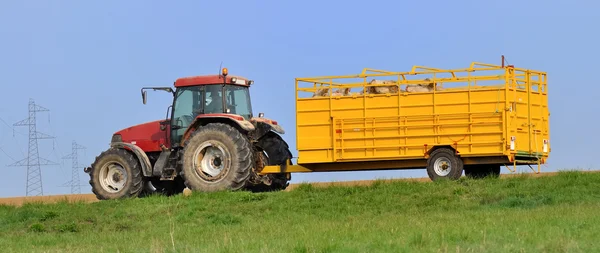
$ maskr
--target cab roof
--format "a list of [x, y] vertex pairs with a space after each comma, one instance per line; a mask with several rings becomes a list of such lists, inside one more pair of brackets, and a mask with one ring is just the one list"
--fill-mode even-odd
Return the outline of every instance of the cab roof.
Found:
[[180, 87], [193, 86], [215, 84], [221, 84], [225, 83], [230, 84], [242, 86], [249, 86], [253, 82], [241, 76], [229, 75], [226, 76], [226, 80], [224, 83], [224, 77], [221, 75], [203, 75], [201, 76], [197, 76], [185, 77], [177, 79], [174, 83], [174, 87]]

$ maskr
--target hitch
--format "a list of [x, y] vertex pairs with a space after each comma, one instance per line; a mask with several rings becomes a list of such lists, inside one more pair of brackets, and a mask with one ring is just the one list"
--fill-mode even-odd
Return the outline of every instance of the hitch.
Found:
[[90, 173], [92, 168], [90, 167], [86, 167], [82, 170], [87, 174], [89, 174]]

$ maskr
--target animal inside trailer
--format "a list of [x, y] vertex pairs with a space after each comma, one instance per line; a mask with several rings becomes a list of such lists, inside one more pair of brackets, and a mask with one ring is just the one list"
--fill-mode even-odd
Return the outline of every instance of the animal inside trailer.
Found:
[[[299, 157], [296, 165], [289, 163], [283, 166], [266, 166], [261, 173], [339, 171], [426, 168], [431, 180], [442, 178], [458, 179], [462, 174], [475, 177], [499, 175], [502, 164], [514, 172], [516, 165], [528, 165], [539, 174], [541, 164], [545, 163], [550, 153], [549, 130], [549, 116], [547, 92], [547, 74], [543, 72], [507, 66], [500, 66], [473, 62], [468, 68], [449, 70], [415, 66], [408, 72], [395, 72], [365, 69], [359, 75], [343, 76], [327, 76], [296, 79], [296, 145]], [[537, 170], [530, 166], [537, 165]]]

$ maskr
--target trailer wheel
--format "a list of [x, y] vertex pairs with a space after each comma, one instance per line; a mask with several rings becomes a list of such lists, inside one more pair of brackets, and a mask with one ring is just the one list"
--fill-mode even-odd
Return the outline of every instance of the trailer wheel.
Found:
[[137, 197], [142, 190], [143, 186], [141, 167], [139, 162], [135, 156], [126, 150], [122, 149], [111, 148], [98, 156], [92, 165], [92, 169], [90, 172], [90, 178], [89, 182], [92, 187], [92, 191], [99, 200], [103, 200], [129, 198]]
[[500, 174], [500, 165], [492, 164], [483, 164], [481, 165], [471, 165], [465, 166], [464, 170], [465, 172], [465, 176], [476, 179], [479, 179], [487, 177], [497, 178]]
[[440, 179], [447, 178], [453, 180], [459, 179], [463, 172], [463, 164], [459, 157], [454, 154], [456, 153], [452, 150], [447, 148], [440, 148], [435, 150], [431, 153], [429, 158], [427, 162], [427, 171], [428, 175], [433, 182]]
[[501, 165], [497, 164], [493, 164], [495, 165], [490, 165], [491, 169], [491, 173], [490, 173], [492, 177], [496, 178], [500, 176], [501, 169]]
[[185, 142], [184, 150], [182, 172], [185, 184], [191, 191], [201, 191], [208, 192], [228, 190], [238, 190], [245, 186], [250, 174], [252, 164], [252, 148], [248, 139], [232, 126], [221, 123], [211, 123], [201, 127]]

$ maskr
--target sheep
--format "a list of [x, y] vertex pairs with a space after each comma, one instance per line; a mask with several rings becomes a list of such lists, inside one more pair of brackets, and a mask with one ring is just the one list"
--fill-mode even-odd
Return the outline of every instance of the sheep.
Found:
[[[350, 95], [350, 88], [345, 88], [341, 89], [336, 89], [336, 90], [332, 92], [331, 96], [346, 96]], [[328, 95], [329, 91], [329, 88], [320, 88], [314, 93], [312, 97], [322, 97]]]
[[324, 96], [329, 93], [329, 88], [319, 88], [313, 95], [312, 97], [320, 97]]
[[436, 91], [443, 90], [443, 89], [442, 85], [434, 85], [436, 84], [432, 82], [431, 83], [429, 78], [424, 79], [424, 81], [428, 81], [428, 83], [414, 84], [408, 84], [405, 90], [407, 92], [430, 92], [434, 90], [434, 86]]
[[[368, 83], [371, 84], [393, 84], [395, 85], [383, 86], [376, 86], [366, 87], [366, 93], [369, 94], [380, 94], [393, 93], [397, 93], [398, 91], [398, 86], [397, 86], [395, 81], [391, 80], [379, 80], [373, 79]], [[365, 91], [361, 91], [360, 93], [361, 95], [365, 93]]]

